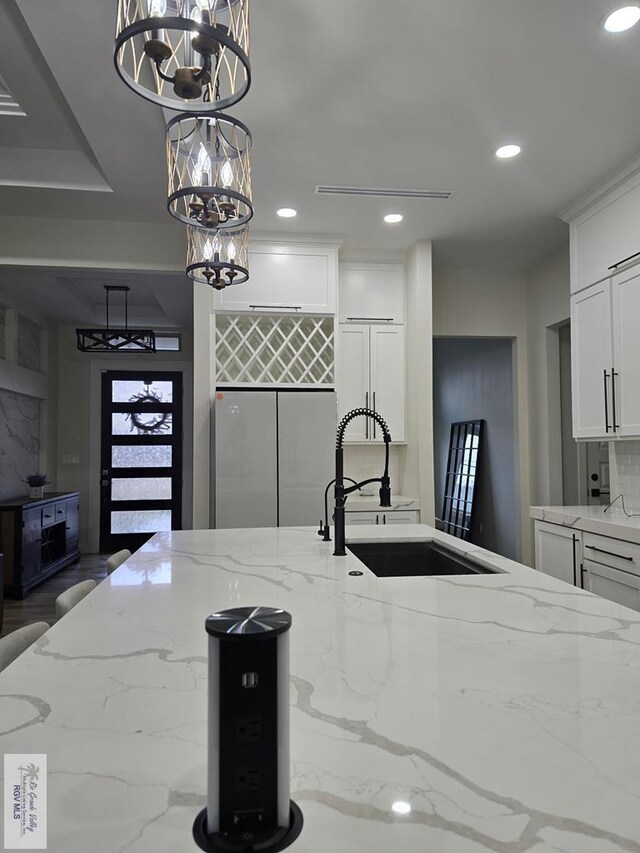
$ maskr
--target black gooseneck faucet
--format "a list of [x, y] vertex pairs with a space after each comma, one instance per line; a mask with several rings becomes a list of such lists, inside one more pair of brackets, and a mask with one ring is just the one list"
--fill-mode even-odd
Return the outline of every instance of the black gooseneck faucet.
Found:
[[[351, 411], [344, 417], [338, 426], [336, 438], [334, 504], [334, 531], [335, 543], [334, 556], [345, 556], [345, 502], [348, 495], [367, 484], [375, 482], [381, 483], [379, 494], [381, 507], [391, 507], [391, 494], [389, 472], [389, 446], [391, 442], [391, 436], [386, 422], [376, 411], [365, 408], [359, 408]], [[343, 449], [344, 435], [346, 428], [351, 421], [360, 416], [371, 418], [378, 423], [382, 431], [385, 444], [385, 465], [382, 477], [376, 478], [370, 478], [346, 488], [344, 484], [343, 459]]]

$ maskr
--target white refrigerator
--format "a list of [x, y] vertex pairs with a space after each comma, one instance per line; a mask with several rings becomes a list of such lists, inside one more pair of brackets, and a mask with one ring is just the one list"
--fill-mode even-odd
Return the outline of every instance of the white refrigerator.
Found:
[[219, 528], [294, 526], [318, 525], [324, 514], [324, 489], [334, 476], [337, 399], [334, 391], [232, 390], [218, 389], [215, 395], [212, 438], [214, 466], [214, 527]]

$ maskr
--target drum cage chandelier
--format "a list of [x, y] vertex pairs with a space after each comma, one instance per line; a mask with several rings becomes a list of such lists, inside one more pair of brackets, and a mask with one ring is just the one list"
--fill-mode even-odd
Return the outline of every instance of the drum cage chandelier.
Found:
[[228, 230], [215, 231], [189, 227], [187, 231], [187, 275], [194, 281], [207, 284], [220, 291], [228, 286], [246, 282], [249, 278], [248, 265], [248, 227], [241, 228], [236, 231]]
[[250, 220], [253, 214], [250, 159], [251, 137], [249, 130], [238, 120], [222, 114], [208, 116], [182, 114], [169, 121], [166, 135], [168, 178], [168, 209], [172, 216], [184, 223], [208, 229], [237, 228]]
[[143, 97], [161, 106], [184, 112], [211, 112], [231, 106], [242, 99], [250, 87], [248, 0], [118, 0], [114, 62], [119, 75], [128, 86]]

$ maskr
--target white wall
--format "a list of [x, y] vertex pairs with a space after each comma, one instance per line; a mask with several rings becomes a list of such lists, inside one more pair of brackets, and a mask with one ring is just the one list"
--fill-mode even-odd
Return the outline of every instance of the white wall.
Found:
[[562, 449], [561, 438], [559, 340], [558, 325], [568, 320], [570, 315], [570, 293], [569, 249], [567, 245], [532, 267], [525, 273], [529, 381], [530, 455], [531, 480], [530, 501], [531, 505], [553, 505], [562, 503]]
[[524, 273], [450, 268], [435, 268], [433, 276], [433, 336], [462, 337], [490, 337], [513, 338], [515, 388], [514, 393], [514, 421], [516, 434], [515, 449], [519, 501], [518, 524], [518, 559], [531, 565], [533, 560], [532, 533], [529, 520], [529, 412], [527, 354], [526, 287]]
[[407, 261], [406, 319], [407, 443], [406, 452], [399, 454], [404, 468], [401, 475], [403, 494], [420, 498], [421, 522], [433, 525], [435, 521], [433, 439], [433, 376], [432, 329], [433, 321], [432, 304], [433, 294], [432, 246], [430, 241], [419, 241], [410, 252]]
[[[640, 513], [640, 441], [630, 441], [609, 442], [610, 476], [611, 500], [617, 498], [621, 493], [624, 497], [624, 504], [627, 511], [633, 513]], [[622, 509], [622, 504], [619, 500], [614, 507]]]

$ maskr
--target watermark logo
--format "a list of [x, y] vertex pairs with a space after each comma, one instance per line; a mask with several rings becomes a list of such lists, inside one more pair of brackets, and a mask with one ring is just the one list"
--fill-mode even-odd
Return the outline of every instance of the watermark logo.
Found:
[[47, 754], [4, 754], [4, 849], [47, 849], [46, 829]]

